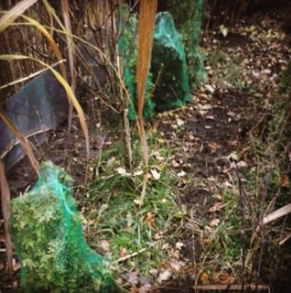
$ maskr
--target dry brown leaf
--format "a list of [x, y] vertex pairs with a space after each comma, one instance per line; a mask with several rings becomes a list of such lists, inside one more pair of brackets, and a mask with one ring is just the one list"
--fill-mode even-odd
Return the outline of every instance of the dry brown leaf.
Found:
[[123, 247], [119, 247], [119, 257], [124, 257], [128, 255], [127, 250], [127, 249]]
[[184, 243], [180, 242], [177, 242], [175, 245], [176, 249], [180, 250], [184, 247]]
[[170, 245], [168, 243], [164, 243], [161, 248], [162, 250], [166, 250], [170, 248]]
[[204, 272], [200, 275], [200, 278], [199, 279], [202, 284], [205, 284], [209, 282], [209, 277], [208, 273]]
[[103, 240], [99, 243], [99, 247], [105, 252], [107, 252], [108, 251], [110, 246], [108, 241], [107, 240]]
[[216, 202], [209, 210], [210, 213], [214, 213], [220, 210], [222, 206], [221, 202]]
[[289, 183], [289, 179], [287, 175], [282, 175], [280, 179], [279, 186], [282, 187], [286, 187]]
[[210, 149], [211, 153], [215, 153], [217, 151], [218, 145], [216, 142], [212, 141], [209, 143], [208, 142], [208, 146]]
[[218, 272], [214, 274], [214, 281], [220, 284], [229, 285], [233, 284], [235, 282], [235, 278], [234, 276], [224, 272]]
[[170, 266], [175, 272], [179, 272], [184, 265], [185, 265], [184, 262], [176, 260], [177, 259], [172, 259], [170, 262]]
[[158, 240], [162, 238], [163, 234], [163, 232], [162, 231], [158, 231], [158, 232], [154, 234], [153, 238], [156, 240]]
[[212, 220], [211, 219], [210, 226], [213, 227], [217, 227], [219, 225], [220, 221], [220, 219], [216, 218]]
[[145, 218], [144, 217], [144, 221], [148, 226], [153, 227], [155, 223], [155, 221], [151, 212], [147, 212], [147, 214]]
[[172, 274], [172, 272], [167, 269], [165, 270], [161, 272], [160, 272], [159, 276], [157, 280], [158, 283], [162, 283], [162, 282], [167, 280], [171, 278]]

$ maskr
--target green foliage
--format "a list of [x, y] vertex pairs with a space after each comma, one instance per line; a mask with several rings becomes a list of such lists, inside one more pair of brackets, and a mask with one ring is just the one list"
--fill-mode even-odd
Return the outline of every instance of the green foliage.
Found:
[[[148, 274], [150, 269], [158, 267], [162, 261], [166, 259], [168, 252], [162, 249], [162, 245], [168, 242], [174, 236], [172, 231], [177, 223], [180, 221], [182, 212], [176, 203], [175, 188], [178, 179], [175, 175], [171, 173], [167, 166], [167, 161], [168, 151], [164, 149], [158, 149], [158, 158], [163, 158], [163, 162], [157, 163], [156, 154], [150, 156], [149, 169], [149, 177], [147, 185], [147, 191], [144, 204], [140, 207], [138, 203], [140, 196], [143, 177], [141, 170], [137, 168], [132, 175], [125, 173], [125, 171], [120, 165], [121, 158], [117, 148], [115, 147], [110, 151], [103, 154], [103, 159], [102, 172], [99, 177], [91, 181], [89, 188], [87, 202], [90, 211], [97, 211], [97, 213], [91, 212], [85, 217], [90, 219], [94, 224], [89, 227], [88, 238], [89, 242], [96, 245], [96, 237], [100, 239], [101, 234], [103, 239], [109, 243], [109, 254], [113, 260], [117, 260], [123, 255], [130, 255], [141, 250], [143, 251], [120, 265], [118, 269], [119, 273], [131, 270], [137, 270], [144, 274]], [[154, 169], [159, 175], [156, 179], [151, 175]]]
[[46, 162], [41, 165], [40, 176], [34, 188], [27, 194], [15, 199], [11, 203], [11, 216], [10, 225], [13, 243], [18, 256], [21, 262], [21, 289], [25, 292], [103, 292], [110, 292], [111, 288], [118, 292], [103, 258], [92, 251], [87, 245], [82, 233], [80, 218], [73, 201], [71, 193], [72, 179], [61, 169], [55, 166], [50, 162]]
[[219, 256], [220, 264], [222, 265], [230, 263], [231, 264], [238, 262], [240, 258], [240, 252], [242, 245], [240, 234], [238, 232], [242, 228], [241, 223], [241, 209], [239, 201], [239, 196], [235, 187], [223, 191], [221, 207], [222, 207], [219, 211], [219, 218], [222, 219], [221, 221], [213, 231], [208, 235], [210, 241], [208, 247], [207, 245], [205, 253], [212, 255], [217, 253]]

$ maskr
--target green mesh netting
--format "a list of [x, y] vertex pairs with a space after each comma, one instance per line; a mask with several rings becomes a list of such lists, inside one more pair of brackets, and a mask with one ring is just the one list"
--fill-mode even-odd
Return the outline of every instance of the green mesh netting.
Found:
[[158, 110], [165, 110], [172, 109], [184, 105], [189, 99], [189, 90], [187, 68], [183, 46], [180, 34], [176, 31], [173, 19], [170, 13], [166, 12], [157, 14], [156, 19], [152, 56], [151, 70], [153, 74], [153, 79], [157, 82], [154, 91], [154, 101]]
[[166, 0], [166, 5], [167, 9], [173, 16], [177, 29], [182, 35], [188, 67], [189, 82], [191, 90], [195, 89], [202, 84], [205, 80], [206, 76], [203, 63], [204, 61], [204, 54], [202, 49], [200, 48], [199, 43], [201, 32], [201, 27], [203, 19], [205, 4], [205, 0]]
[[[128, 117], [130, 121], [135, 121], [136, 119], [137, 94], [136, 89], [136, 69], [138, 32], [137, 15], [133, 13], [128, 20], [126, 18], [129, 13], [129, 9], [127, 5], [122, 5], [120, 12], [120, 20], [118, 24], [119, 29], [123, 31], [118, 42], [118, 52], [121, 57], [121, 61], [123, 69], [123, 80], [126, 88], [129, 94], [130, 99], [129, 103], [128, 112]], [[147, 78], [146, 91], [143, 112], [143, 116], [145, 120], [149, 120], [152, 116], [154, 109], [154, 104], [150, 97], [151, 90], [152, 86], [152, 76], [150, 73]]]
[[24, 195], [11, 201], [11, 213], [10, 226], [14, 248], [21, 263], [21, 289], [25, 292], [61, 292], [65, 293], [76, 292], [119, 292], [108, 269], [104, 259], [89, 248], [82, 233], [80, 218], [72, 197], [72, 178], [62, 169], [50, 162], [46, 162], [41, 165], [39, 178], [33, 189]]

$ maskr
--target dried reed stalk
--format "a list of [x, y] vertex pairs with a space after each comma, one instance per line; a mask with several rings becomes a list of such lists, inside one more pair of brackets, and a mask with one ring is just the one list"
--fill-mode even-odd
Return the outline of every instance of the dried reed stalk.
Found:
[[[68, 0], [62, 0], [61, 3], [62, 11], [65, 27], [67, 33], [66, 35], [66, 39], [68, 47], [68, 54], [70, 73], [71, 83], [70, 83], [73, 93], [75, 93], [76, 85], [76, 70], [75, 45], [73, 39], [71, 36], [72, 34], [72, 29], [70, 17], [70, 13], [69, 4]], [[70, 133], [73, 111], [73, 106], [71, 102], [69, 102], [69, 108], [68, 127]]]
[[12, 243], [11, 238], [8, 227], [8, 222], [10, 215], [9, 204], [10, 206], [10, 191], [8, 183], [6, 177], [5, 172], [5, 168], [4, 164], [0, 159], [0, 184], [1, 196], [2, 212], [4, 220], [5, 236], [5, 241], [7, 260], [7, 268], [11, 283], [12, 281], [13, 268], [12, 261], [13, 256], [12, 249]]
[[143, 119], [144, 93], [145, 93], [146, 81], [150, 66], [151, 58], [151, 54], [153, 39], [153, 34], [154, 28], [155, 18], [157, 7], [157, 0], [141, 0], [139, 10], [139, 30], [138, 37], [139, 35], [138, 48], [137, 73], [137, 85], [138, 107], [137, 123], [141, 142], [142, 152], [144, 162], [147, 167], [148, 163], [148, 150], [145, 133]]
[[148, 148], [144, 126], [143, 117], [144, 96], [145, 92], [146, 85], [146, 81], [150, 66], [151, 60], [151, 54], [153, 41], [153, 37], [155, 18], [158, 0], [141, 0], [139, 10], [139, 21], [138, 44], [138, 49], [137, 72], [137, 93], [138, 99], [137, 122], [138, 128], [141, 144], [142, 155], [145, 168], [145, 172], [144, 176], [141, 196], [140, 205], [142, 205], [145, 197], [147, 180], [148, 158]]
[[[41, 1], [32, 0], [28, 1], [20, 1], [13, 7], [11, 7], [11, 1], [7, 0], [0, 1], [1, 18], [0, 25], [1, 29], [0, 40], [1, 44], [0, 49], [0, 54], [14, 54], [31, 55], [47, 63], [53, 62], [57, 61], [53, 54], [49, 49], [43, 35], [36, 30], [31, 26], [17, 26], [17, 18], [21, 17], [24, 13], [29, 17], [42, 23], [49, 24], [49, 18]], [[5, 62], [1, 62], [0, 80], [2, 85], [7, 84], [15, 80], [18, 80], [42, 69], [41, 65], [31, 60], [23, 60], [16, 63]], [[10, 96], [15, 93], [18, 89], [24, 85], [24, 82], [0, 91], [0, 102], [5, 101]], [[4, 10], [10, 10], [7, 12]]]
[[24, 136], [22, 134], [14, 125], [11, 121], [4, 113], [0, 111], [0, 118], [3, 122], [6, 127], [16, 136], [22, 146], [30, 161], [33, 167], [37, 174], [39, 174], [39, 166], [38, 162], [35, 157], [29, 142], [27, 138]]

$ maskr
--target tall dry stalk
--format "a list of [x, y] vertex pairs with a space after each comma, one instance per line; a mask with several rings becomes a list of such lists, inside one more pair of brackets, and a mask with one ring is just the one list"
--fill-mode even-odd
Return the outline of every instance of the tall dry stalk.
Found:
[[8, 223], [10, 215], [9, 207], [10, 203], [10, 191], [8, 183], [6, 177], [5, 172], [5, 168], [4, 164], [1, 159], [0, 162], [0, 182], [1, 198], [2, 212], [4, 221], [5, 235], [5, 241], [7, 260], [7, 269], [10, 279], [12, 285], [13, 283], [13, 278], [12, 280], [13, 272], [13, 256], [12, 243], [11, 236], [9, 232]]
[[139, 18], [138, 49], [137, 72], [137, 85], [138, 105], [138, 109], [137, 122], [140, 138], [142, 150], [142, 154], [145, 166], [149, 165], [148, 164], [148, 149], [144, 127], [143, 118], [144, 95], [145, 93], [146, 81], [150, 66], [151, 60], [151, 55], [153, 39], [153, 33], [154, 29], [155, 17], [157, 9], [157, 0], [141, 0], [139, 10]]
[[138, 49], [137, 72], [137, 87], [138, 105], [137, 122], [141, 145], [142, 156], [144, 164], [145, 170], [140, 204], [142, 204], [145, 196], [146, 190], [147, 177], [148, 161], [149, 154], [148, 153], [148, 148], [144, 126], [143, 117], [144, 97], [146, 85], [146, 81], [150, 66], [151, 60], [151, 54], [153, 41], [153, 37], [155, 18], [158, 0], [141, 0], [139, 10], [139, 21], [138, 44]]
[[[66, 39], [68, 47], [68, 55], [70, 72], [71, 82], [71, 88], [73, 92], [74, 93], [75, 93], [76, 85], [76, 70], [75, 45], [73, 39], [71, 36], [72, 34], [72, 29], [70, 17], [70, 11], [69, 4], [68, 0], [62, 0], [61, 3], [62, 11], [65, 27], [66, 30], [68, 34], [66, 34]], [[73, 110], [73, 107], [71, 102], [69, 102], [69, 108], [68, 127], [70, 133]]]
[[[72, 89], [67, 83], [67, 78], [66, 69], [63, 63], [63, 59], [61, 49], [49, 31], [45, 27], [45, 26], [35, 19], [22, 14], [27, 10], [37, 1], [23, 0], [10, 9], [8, 12], [0, 11], [3, 15], [0, 19], [0, 33], [5, 34], [11, 27], [13, 23], [15, 28], [24, 25], [23, 23], [17, 23], [15, 19], [20, 18], [24, 19], [27, 23], [25, 23], [25, 28], [30, 29], [30, 33], [34, 40], [40, 31], [46, 42], [43, 53], [45, 55], [49, 52], [53, 52], [60, 63], [60, 70], [61, 74], [52, 68], [48, 63], [36, 57], [28, 57], [23, 54], [16, 54], [11, 47], [9, 51], [10, 54], [6, 54], [0, 55], [1, 56], [0, 60], [5, 61], [17, 60], [19, 61], [33, 61], [34, 64], [39, 64], [50, 69], [56, 78], [64, 88], [67, 94], [68, 99], [70, 106], [75, 108], [85, 137], [86, 142], [87, 158], [89, 154], [89, 144], [88, 131], [83, 111], [77, 99], [76, 98]], [[63, 0], [63, 11], [65, 22], [65, 26], [62, 25], [55, 14], [52, 13], [53, 9], [47, 9], [47, 12], [52, 14], [57, 21], [67, 37], [67, 42], [68, 46], [72, 45], [71, 28], [71, 24], [69, 16], [69, 9], [68, 2]], [[30, 150], [28, 144], [24, 149], [31, 161], [34, 168], [37, 169], [38, 166], [33, 157], [33, 153]], [[4, 122], [13, 132], [16, 136], [17, 129], [12, 125], [11, 121], [6, 121], [4, 116], [2, 114], [0, 117]], [[71, 72], [74, 72], [74, 52], [72, 48], [69, 52], [70, 66]], [[73, 73], [72, 80], [73, 89], [75, 87], [74, 83], [75, 73]], [[23, 138], [19, 142], [24, 146], [26, 142]], [[18, 134], [17, 138], [21, 138], [21, 134]], [[16, 51], [21, 51], [19, 46]], [[47, 2], [46, 9], [49, 5]], [[46, 4], [46, 0], [42, 1]], [[13, 79], [16, 75], [12, 75]], [[26, 42], [29, 40], [26, 37]], [[29, 55], [33, 55], [31, 52]]]

